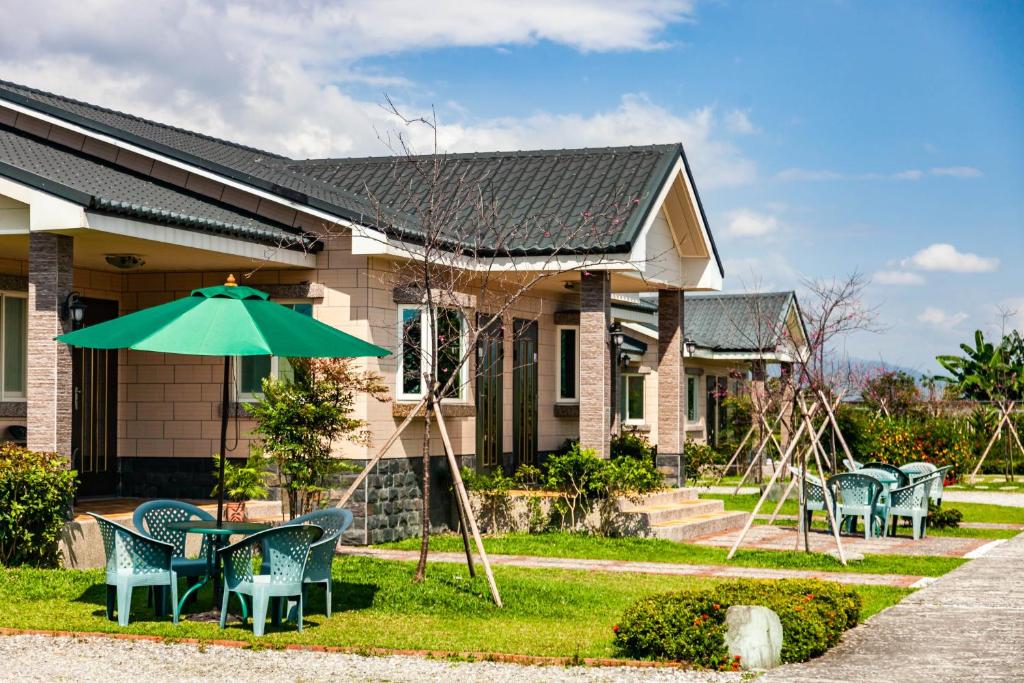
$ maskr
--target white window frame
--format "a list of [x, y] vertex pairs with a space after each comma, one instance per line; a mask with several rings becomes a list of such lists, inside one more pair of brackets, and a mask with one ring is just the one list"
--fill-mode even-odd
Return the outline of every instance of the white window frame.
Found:
[[[241, 369], [243, 356], [234, 356], [232, 361], [233, 365], [234, 387], [235, 400], [239, 403], [253, 403], [259, 400], [263, 395], [262, 391], [252, 392], [242, 391], [241, 381], [242, 383]], [[270, 371], [268, 377], [280, 378], [280, 356], [270, 356]], [[311, 299], [281, 299], [273, 302], [283, 305], [309, 304], [314, 307], [313, 311], [315, 319], [315, 305]]]
[[[419, 311], [422, 343], [420, 348], [421, 360], [421, 373], [428, 368], [436, 333], [431, 327], [425, 306], [413, 304], [398, 305], [396, 327], [397, 349], [396, 356], [397, 360], [395, 392], [398, 401], [416, 401], [423, 397], [424, 393], [422, 376], [420, 380], [420, 391], [412, 393], [403, 391], [404, 383], [404, 320], [406, 311]], [[459, 368], [458, 391], [456, 396], [440, 399], [445, 403], [467, 403], [469, 391], [467, 391], [469, 366], [468, 361]], [[456, 309], [448, 308], [458, 313], [460, 320], [460, 346], [463, 350], [467, 349], [469, 340], [468, 327], [464, 316]]]
[[[562, 404], [579, 404], [580, 390], [580, 329], [578, 325], [555, 325], [555, 332], [555, 402]], [[575, 396], [571, 398], [562, 398], [561, 370], [562, 350], [562, 331], [567, 329], [575, 332]]]
[[[1, 290], [0, 295], [0, 400], [7, 402], [27, 402], [27, 389], [28, 379], [27, 375], [28, 351], [28, 292]], [[25, 314], [24, 337], [22, 341], [23, 356], [25, 361], [25, 374], [22, 391], [7, 391], [5, 387], [7, 370], [3, 352], [6, 344], [6, 327], [4, 323], [6, 319], [6, 301], [9, 298], [25, 300]]]
[[[623, 372], [621, 375], [621, 417], [624, 425], [642, 425], [646, 424], [646, 416], [647, 412], [646, 399], [646, 374], [636, 373], [627, 373]], [[632, 379], [638, 379], [641, 383], [641, 417], [632, 419], [629, 415], [629, 381]]]

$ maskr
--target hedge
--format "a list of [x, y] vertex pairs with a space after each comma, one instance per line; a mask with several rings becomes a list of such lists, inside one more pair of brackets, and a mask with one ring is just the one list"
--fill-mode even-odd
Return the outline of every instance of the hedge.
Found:
[[725, 643], [725, 611], [734, 605], [757, 605], [769, 608], [778, 613], [783, 629], [782, 662], [802, 662], [822, 654], [837, 643], [845, 631], [858, 623], [862, 599], [854, 590], [835, 583], [816, 580], [791, 580], [769, 581], [745, 580], [724, 582], [707, 589], [668, 593], [642, 598], [629, 607], [615, 629], [615, 646], [620, 653], [631, 658], [684, 661], [696, 666], [721, 669], [735, 667], [736, 663], [729, 659]]
[[28, 565], [42, 567], [54, 567], [59, 563], [58, 542], [72, 505], [76, 483], [75, 472], [68, 468], [67, 458], [57, 453], [38, 453], [6, 441], [0, 444], [0, 566]]

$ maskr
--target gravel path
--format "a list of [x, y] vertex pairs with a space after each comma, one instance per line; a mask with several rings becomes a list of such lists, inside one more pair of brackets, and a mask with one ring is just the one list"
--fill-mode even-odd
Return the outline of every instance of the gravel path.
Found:
[[486, 662], [451, 662], [411, 656], [366, 657], [357, 655], [303, 651], [247, 650], [229, 647], [174, 644], [95, 637], [57, 637], [34, 635], [0, 636], [0, 658], [5, 664], [0, 671], [1, 681], [41, 682], [110, 683], [115, 680], [237, 683], [241, 680], [266, 682], [375, 681], [447, 681], [499, 683], [507, 681], [633, 682], [736, 683], [742, 680], [741, 674], [681, 670], [620, 667], [573, 667], [531, 666]]

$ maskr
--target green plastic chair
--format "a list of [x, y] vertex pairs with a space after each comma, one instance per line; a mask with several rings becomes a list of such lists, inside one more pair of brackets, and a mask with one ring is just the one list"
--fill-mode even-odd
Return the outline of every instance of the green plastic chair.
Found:
[[106, 581], [107, 591], [106, 610], [108, 619], [114, 620], [115, 598], [118, 625], [123, 627], [128, 625], [133, 589], [137, 586], [162, 588], [156, 610], [158, 615], [162, 613], [168, 587], [172, 604], [173, 623], [178, 624], [177, 576], [172, 566], [173, 548], [170, 544], [147, 537], [138, 532], [95, 513], [89, 513], [97, 521], [103, 541], [106, 560]]
[[[243, 625], [247, 617], [247, 607], [244, 596], [250, 596], [253, 607], [253, 631], [256, 636], [263, 636], [271, 599], [295, 598], [297, 602], [297, 628], [301, 633], [303, 625], [303, 579], [310, 546], [323, 535], [323, 529], [312, 525], [287, 525], [258, 532], [217, 551], [223, 562], [223, 594], [219, 628], [225, 628], [230, 594], [235, 593], [241, 605]], [[259, 574], [254, 571], [255, 561], [261, 556]]]
[[844, 458], [843, 461], [844, 465], [849, 472], [855, 472], [865, 466], [858, 461], [848, 458]]
[[926, 531], [928, 511], [929, 491], [934, 480], [941, 476], [937, 472], [928, 477], [919, 478], [907, 486], [892, 490], [890, 494], [890, 502], [887, 514], [893, 518], [892, 528], [894, 536], [898, 527], [897, 521], [900, 517], [911, 518], [913, 538], [917, 540], [925, 536]]
[[807, 476], [805, 479], [805, 496], [806, 500], [805, 509], [805, 527], [810, 529], [814, 511], [826, 511], [826, 504], [824, 491], [817, 478]]
[[899, 468], [887, 463], [875, 462], [865, 464], [857, 473], [863, 473], [863, 470], [873, 469], [887, 472], [898, 478], [897, 486], [902, 487], [910, 484], [910, 476]]
[[333, 584], [332, 575], [332, 564], [338, 542], [342, 534], [352, 524], [353, 516], [349, 509], [331, 508], [315, 511], [291, 520], [287, 525], [311, 524], [320, 527], [325, 532], [320, 540], [311, 546], [305, 569], [303, 580], [305, 586], [312, 584], [325, 584], [326, 617], [331, 617]]
[[186, 556], [186, 545], [187, 535], [185, 531], [166, 528], [168, 523], [187, 521], [195, 519], [210, 521], [215, 519], [212, 515], [201, 508], [192, 504], [180, 501], [161, 499], [145, 502], [136, 508], [133, 515], [133, 522], [138, 531], [150, 537], [172, 545], [174, 549], [172, 565], [177, 575], [191, 578], [205, 576], [209, 571], [207, 555], [209, 548], [209, 538], [204, 533], [199, 554], [195, 559]]
[[885, 517], [881, 514], [885, 509], [879, 507], [879, 498], [884, 487], [880, 481], [868, 475], [857, 473], [843, 473], [831, 477], [827, 483], [836, 505], [836, 519], [841, 529], [846, 522], [850, 532], [854, 533], [858, 517], [863, 518], [865, 529], [865, 539], [870, 538], [875, 524], [884, 532]]

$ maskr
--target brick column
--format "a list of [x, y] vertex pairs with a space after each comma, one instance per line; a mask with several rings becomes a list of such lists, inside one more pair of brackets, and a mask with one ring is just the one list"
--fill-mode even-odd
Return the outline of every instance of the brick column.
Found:
[[666, 476], [667, 483], [680, 487], [685, 481], [685, 461], [684, 457], [686, 380], [683, 355], [684, 347], [684, 296], [682, 290], [659, 290], [658, 309], [658, 446], [657, 466]]
[[610, 305], [610, 275], [606, 272], [589, 272], [581, 275], [580, 303], [580, 407], [579, 411], [580, 441], [582, 447], [593, 448], [601, 458], [610, 458], [611, 408], [611, 352], [608, 328], [611, 320]]
[[72, 391], [72, 364], [70, 347], [53, 340], [54, 336], [64, 333], [70, 329], [60, 321], [60, 306], [72, 289], [73, 238], [51, 233], [32, 232], [29, 236], [27, 397], [27, 444], [30, 449], [44, 451], [56, 451], [71, 457]]

